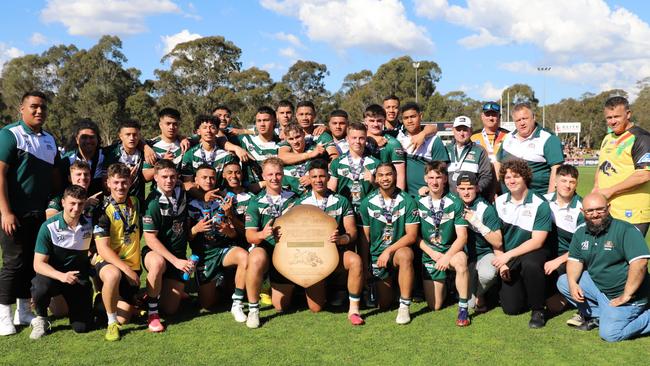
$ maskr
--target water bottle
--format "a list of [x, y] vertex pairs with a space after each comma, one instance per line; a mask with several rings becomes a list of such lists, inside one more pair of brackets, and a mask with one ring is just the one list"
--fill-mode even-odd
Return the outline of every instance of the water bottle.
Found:
[[[192, 254], [189, 259], [189, 261], [193, 263], [195, 268], [196, 268], [197, 263], [198, 265], [199, 258], [197, 255], [193, 254]], [[184, 281], [188, 281], [192, 273], [183, 272], [183, 279]]]

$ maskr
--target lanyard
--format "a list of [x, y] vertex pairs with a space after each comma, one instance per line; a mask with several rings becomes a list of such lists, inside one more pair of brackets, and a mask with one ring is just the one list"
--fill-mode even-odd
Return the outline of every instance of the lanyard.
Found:
[[392, 211], [394, 207], [396, 202], [396, 197], [395, 199], [391, 199], [391, 205], [387, 207], [384, 197], [380, 193], [379, 197], [380, 199], [380, 203], [382, 207], [382, 213], [386, 220], [388, 225], [392, 225], [393, 215]]
[[[167, 196], [167, 195], [163, 193], [169, 203], [171, 204], [172, 208], [171, 215], [172, 217], [176, 217], [178, 213], [179, 204], [180, 198], [180, 190], [177, 186], [172, 192], [172, 196]], [[175, 193], [178, 188], [178, 194]]]
[[126, 209], [123, 213], [118, 204], [113, 197], [110, 197], [110, 202], [114, 209], [118, 214], [120, 218], [123, 223], [125, 237], [129, 235], [134, 232], [136, 228], [136, 224], [130, 225], [131, 214], [130, 209], [132, 209], [131, 204], [130, 198], [127, 198], [126, 203]]
[[270, 195], [266, 193], [266, 197], [269, 202], [271, 209], [271, 215], [275, 218], [279, 217], [280, 216], [282, 211], [281, 212], [283, 202], [282, 197], [282, 192], [279, 197], [277, 201], [278, 202], [274, 202]]
[[445, 199], [444, 197], [441, 198], [440, 203], [439, 210], [436, 211], [434, 206], [433, 204], [433, 200], [431, 196], [428, 197], [429, 201], [429, 207], [431, 215], [433, 219], [434, 230], [436, 230], [437, 231], [442, 219], [443, 215]]
[[357, 181], [360, 179], [362, 170], [364, 166], [365, 156], [361, 156], [360, 162], [358, 166], [355, 166], [351, 157], [352, 156], [348, 154], [347, 158], [350, 169], [351, 176], [353, 181]]
[[[324, 199], [320, 200], [316, 198], [316, 196], [314, 192], [312, 192], [312, 195], [313, 199], [316, 203], [317, 207], [319, 207], [321, 210], [326, 211], [327, 206], [329, 199], [329, 194], [325, 193], [327, 194]], [[322, 206], [321, 204], [322, 201]]]
[[217, 148], [216, 147], [210, 152], [209, 159], [206, 155], [206, 153], [202, 146], [200, 149], [201, 154], [201, 158], [204, 163], [211, 165], [213, 165], [213, 164], [216, 159]]
[[123, 162], [131, 168], [131, 167], [139, 165], [141, 160], [140, 155], [137, 151], [136, 154], [131, 155], [126, 152], [123, 145], [120, 145], [120, 152]]
[[481, 133], [482, 133], [483, 140], [485, 141], [486, 149], [487, 150], [489, 155], [494, 155], [494, 146], [498, 144], [501, 140], [500, 137], [505, 135], [500, 133], [501, 131], [497, 129], [496, 133], [495, 131], [494, 143], [491, 143], [488, 137], [488, 135], [485, 131], [485, 129], [483, 129]]
[[467, 143], [463, 148], [460, 158], [458, 157], [458, 153], [457, 148], [454, 144], [453, 149], [453, 151], [455, 162], [454, 162], [457, 167], [458, 168], [454, 170], [456, 171], [461, 171], [461, 168], [470, 151], [471, 151], [471, 143]]

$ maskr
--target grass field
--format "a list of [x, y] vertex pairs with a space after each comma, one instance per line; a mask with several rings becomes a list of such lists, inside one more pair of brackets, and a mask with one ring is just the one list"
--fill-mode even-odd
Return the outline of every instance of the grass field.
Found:
[[[0, 338], [0, 365], [20, 365], [24, 364], [53, 365], [127, 364], [134, 365], [201, 364], [250, 365], [265, 364], [288, 365], [315, 365], [466, 364], [471, 363], [516, 365], [527, 364], [554, 364], [589, 365], [614, 363], [632, 365], [647, 362], [650, 337], [613, 344], [600, 341], [597, 331], [581, 332], [567, 327], [564, 322], [574, 311], [569, 311], [549, 320], [545, 329], [528, 330], [529, 315], [505, 316], [499, 308], [474, 318], [471, 327], [459, 328], [454, 325], [456, 306], [450, 306], [438, 312], [431, 312], [421, 303], [412, 305], [413, 321], [408, 326], [395, 325], [395, 311], [382, 313], [373, 309], [362, 311], [368, 324], [354, 328], [347, 323], [345, 309], [330, 309], [318, 314], [312, 314], [301, 305], [295, 313], [279, 315], [269, 308], [262, 311], [263, 327], [251, 331], [242, 324], [236, 324], [225, 307], [215, 313], [200, 311], [191, 299], [182, 315], [166, 318], [167, 330], [164, 334], [149, 334], [143, 322], [125, 326], [121, 342], [111, 343], [103, 341], [104, 329], [77, 336], [71, 331], [66, 319], [55, 321], [53, 333], [38, 341], [29, 340], [30, 328], [22, 328], [16, 336]], [[579, 192], [583, 195], [591, 189], [594, 171], [582, 169]]]

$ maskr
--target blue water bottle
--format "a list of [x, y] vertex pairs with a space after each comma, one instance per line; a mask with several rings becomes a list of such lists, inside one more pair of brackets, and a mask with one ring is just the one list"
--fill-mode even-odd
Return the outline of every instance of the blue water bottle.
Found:
[[[197, 263], [198, 265], [199, 258], [197, 255], [193, 254], [192, 254], [188, 260], [194, 264], [194, 268], [196, 268]], [[183, 279], [184, 281], [188, 281], [191, 275], [191, 273], [184, 272], [183, 275]]]

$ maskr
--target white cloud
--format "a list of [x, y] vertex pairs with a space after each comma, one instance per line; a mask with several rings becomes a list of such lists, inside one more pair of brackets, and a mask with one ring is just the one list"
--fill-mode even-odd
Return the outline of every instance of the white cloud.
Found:
[[109, 1], [103, 0], [48, 0], [46, 8], [42, 10], [41, 15], [42, 20], [47, 23], [58, 22], [63, 23], [67, 28], [69, 34], [96, 37], [106, 34], [125, 35], [136, 34], [146, 31], [145, 18], [152, 15], [168, 13], [181, 13], [180, 9], [172, 0], [113, 0]]
[[272, 37], [278, 40], [287, 42], [291, 44], [296, 47], [300, 47], [300, 48], [304, 47], [302, 43], [298, 37], [290, 33], [279, 32], [274, 34], [273, 33]]
[[180, 32], [172, 35], [166, 36], [162, 36], [160, 37], [163, 43], [163, 51], [165, 55], [172, 51], [177, 44], [186, 42], [194, 40], [203, 37], [199, 34], [195, 33], [190, 33], [188, 29], [184, 29]]
[[481, 85], [477, 84], [468, 85], [462, 84], [458, 89], [464, 92], [469, 95], [478, 95], [481, 100], [496, 100], [500, 99], [503, 91], [507, 86], [498, 87], [494, 85], [490, 82], [486, 82]]
[[4, 66], [4, 64], [14, 58], [24, 56], [25, 54], [23, 51], [15, 47], [10, 47], [4, 43], [0, 41], [0, 73]]
[[340, 0], [336, 1], [316, 0], [305, 1], [293, 0], [261, 0], [261, 5], [268, 9], [281, 14], [298, 18], [301, 22], [310, 40], [324, 42], [341, 52], [350, 48], [359, 48], [374, 52], [390, 53], [394, 52], [427, 53], [433, 49], [433, 42], [428, 38], [425, 28], [417, 25], [408, 19], [404, 6], [400, 0]]
[[30, 43], [33, 45], [42, 45], [47, 43], [48, 41], [47, 37], [40, 33], [38, 32], [34, 32], [30, 38]]
[[294, 60], [299, 58], [299, 56], [297, 52], [294, 48], [290, 47], [286, 47], [279, 50], [279, 54], [284, 57], [291, 59], [295, 59]]
[[[511, 44], [523, 44], [532, 45], [543, 51], [540, 64], [552, 66], [552, 70], [545, 75], [582, 85], [597, 87], [603, 90], [614, 87], [626, 89], [633, 95], [636, 81], [650, 75], [650, 26], [635, 14], [622, 7], [611, 8], [604, 0], [586, 0], [578, 1], [552, 0], [529, 2], [517, 0], [468, 0], [466, 6], [450, 5], [447, 0], [415, 0], [416, 14], [432, 20], [442, 19], [469, 29], [475, 33], [457, 41], [464, 47], [473, 48]], [[502, 69], [514, 72], [530, 74], [539, 73], [534, 61], [514, 61], [500, 65]]]

